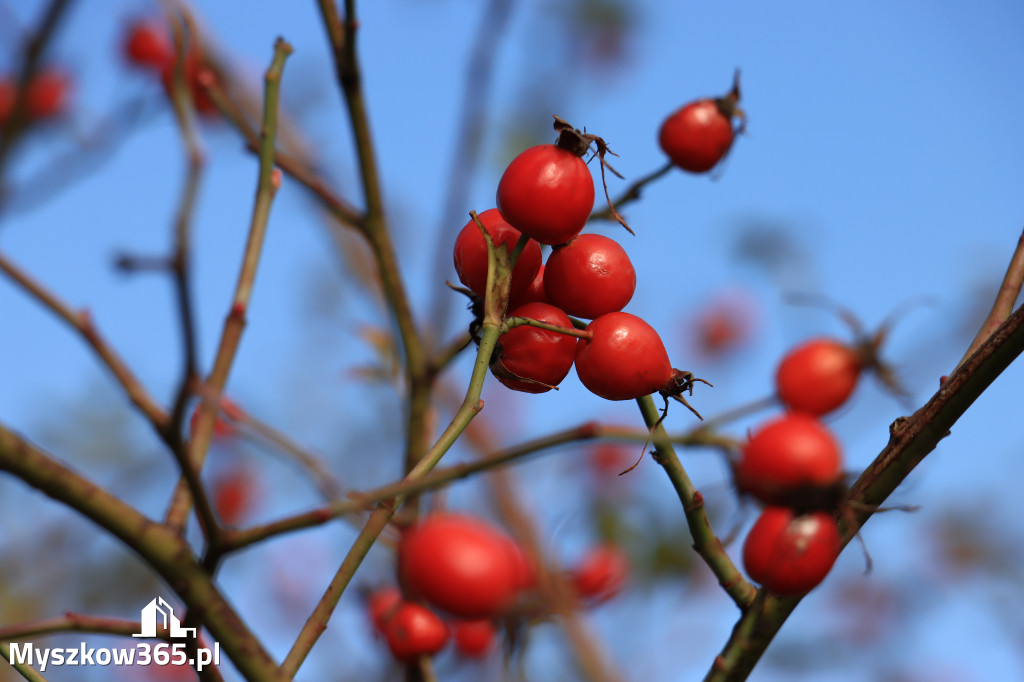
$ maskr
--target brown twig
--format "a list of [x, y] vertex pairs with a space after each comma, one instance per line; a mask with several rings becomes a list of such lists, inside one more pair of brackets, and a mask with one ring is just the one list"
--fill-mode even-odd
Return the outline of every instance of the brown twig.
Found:
[[401, 496], [409, 496], [440, 488], [453, 482], [484, 471], [493, 470], [516, 461], [548, 451], [557, 446], [595, 438], [601, 433], [601, 426], [589, 422], [579, 426], [526, 442], [519, 445], [491, 453], [477, 461], [436, 469], [424, 477], [413, 480], [404, 479], [371, 490], [350, 493], [348, 499], [270, 523], [244, 530], [227, 531], [225, 542], [228, 551], [233, 551], [275, 536], [323, 524], [341, 516], [371, 509], [380, 502]]
[[1014, 305], [1024, 283], [1024, 232], [1022, 232], [996, 296], [989, 314], [957, 366], [963, 364], [1006, 320], [1012, 313]]
[[[199, 408], [189, 447], [189, 461], [196, 471], [200, 470], [209, 446], [220, 398], [235, 358], [246, 322], [247, 313], [274, 197], [280, 185], [280, 173], [273, 168], [280, 82], [285, 62], [293, 49], [281, 38], [276, 42], [273, 61], [265, 76], [266, 90], [260, 159], [256, 196], [247, 243], [232, 302], [226, 319], [214, 365], [204, 384], [216, 400], [204, 400]], [[182, 530], [192, 502], [187, 486], [179, 483], [167, 514], [167, 523], [174, 528]]]
[[615, 200], [610, 202], [609, 207], [592, 213], [588, 220], [616, 220], [621, 222], [621, 218], [615, 215], [612, 208], [618, 209], [631, 202], [640, 198], [642, 189], [648, 184], [658, 179], [669, 172], [674, 167], [670, 161], [664, 166], [636, 180]]
[[286, 678], [255, 636], [223, 597], [211, 579], [196, 560], [188, 543], [173, 530], [142, 515], [137, 510], [70, 469], [59, 461], [0, 424], [0, 471], [7, 471], [30, 486], [83, 515], [121, 541], [145, 560], [178, 594], [188, 607], [201, 610], [203, 624], [249, 682], [285, 682]]

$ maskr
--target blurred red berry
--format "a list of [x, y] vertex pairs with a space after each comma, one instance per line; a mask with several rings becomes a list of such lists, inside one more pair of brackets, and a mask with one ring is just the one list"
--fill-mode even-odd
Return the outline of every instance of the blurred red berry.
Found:
[[456, 621], [451, 624], [452, 634], [454, 645], [458, 653], [467, 658], [478, 658], [487, 654], [494, 646], [496, 639], [496, 630], [494, 625], [490, 620], [478, 619], [479, 620]]
[[398, 606], [391, 618], [385, 623], [384, 633], [391, 652], [399, 661], [410, 662], [422, 655], [434, 655], [444, 647], [449, 638], [449, 628], [437, 615], [425, 607], [418, 604], [406, 602]]
[[578, 595], [588, 601], [599, 603], [609, 600], [620, 592], [629, 575], [629, 558], [619, 546], [611, 544], [603, 544], [591, 549], [576, 568], [571, 573], [572, 583]]
[[862, 368], [861, 360], [855, 350], [833, 339], [820, 338], [810, 340], [790, 351], [783, 359], [776, 372], [776, 384], [779, 397], [784, 404], [792, 410], [820, 416], [830, 412], [846, 402], [856, 387]]
[[26, 112], [29, 119], [40, 120], [51, 118], [59, 115], [65, 111], [70, 88], [70, 79], [68, 75], [52, 68], [38, 72], [29, 83], [26, 98]]
[[174, 49], [166, 26], [156, 20], [140, 20], [130, 25], [123, 48], [126, 59], [131, 63], [145, 69], [161, 73], [174, 58]]
[[399, 588], [391, 586], [378, 589], [370, 595], [367, 606], [368, 612], [372, 622], [378, 631], [384, 632], [386, 624], [397, 611], [398, 607], [402, 602], [402, 596]]
[[244, 469], [238, 468], [230, 472], [219, 474], [214, 480], [211, 487], [213, 505], [218, 517], [223, 524], [230, 526], [237, 526], [247, 517], [253, 507], [255, 482], [249, 472]]

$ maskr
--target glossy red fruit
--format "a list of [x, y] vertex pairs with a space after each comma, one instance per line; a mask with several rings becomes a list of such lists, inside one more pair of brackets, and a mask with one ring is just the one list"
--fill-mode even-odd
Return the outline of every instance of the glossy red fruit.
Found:
[[581, 562], [571, 573], [571, 581], [578, 595], [588, 601], [599, 603], [609, 600], [620, 592], [628, 577], [630, 570], [628, 557], [620, 547], [610, 544], [603, 544], [591, 549]]
[[457, 652], [464, 657], [471, 658], [483, 657], [493, 649], [496, 639], [496, 630], [492, 621], [484, 619], [457, 621], [451, 624], [452, 636]]
[[790, 351], [781, 362], [776, 373], [776, 384], [779, 397], [789, 409], [820, 416], [832, 411], [844, 403], [854, 391], [863, 366], [856, 352], [849, 347], [835, 340], [821, 338], [811, 340]]
[[131, 64], [160, 73], [174, 58], [174, 50], [166, 26], [159, 22], [151, 20], [140, 20], [129, 26], [123, 50], [126, 58]]
[[455, 514], [442, 513], [429, 516], [419, 526], [409, 529], [403, 535], [398, 549], [399, 569], [408, 590], [453, 615], [465, 618], [484, 618], [499, 614], [514, 601], [520, 580], [519, 567], [511, 549], [511, 540], [489, 524], [471, 517]]
[[[218, 111], [216, 105], [201, 83], [203, 77], [212, 77], [212, 73], [203, 65], [200, 53], [193, 49], [186, 56], [184, 62], [184, 79], [192, 98], [195, 109], [198, 113], [207, 116], [215, 115]], [[173, 88], [177, 58], [173, 58], [161, 69], [161, 79], [169, 98]]]
[[556, 247], [548, 258], [545, 271], [545, 292], [549, 300], [570, 315], [590, 319], [612, 312], [620, 311], [632, 298], [636, 284], [635, 270], [625, 250], [614, 240], [599, 234], [581, 234], [564, 245]]
[[544, 290], [544, 278], [545, 266], [542, 264], [539, 268], [536, 275], [529, 286], [520, 294], [515, 297], [510, 297], [509, 308], [513, 309], [528, 303], [551, 303], [548, 299]]
[[821, 583], [831, 569], [840, 551], [840, 533], [834, 517], [826, 512], [797, 515], [790, 509], [782, 507], [766, 507], [750, 531], [743, 546], [743, 562], [749, 577], [771, 592], [781, 596], [791, 596], [805, 594]]
[[547, 144], [529, 148], [517, 156], [509, 165], [500, 180], [497, 192], [497, 206], [506, 220], [523, 233], [543, 244], [555, 245], [567, 242], [582, 230], [593, 208], [595, 195], [594, 183], [587, 165], [577, 153], [552, 144]]
[[663, 344], [657, 332], [641, 318], [625, 312], [612, 312], [594, 319], [586, 329], [593, 334], [590, 340], [581, 338], [577, 344], [575, 365], [578, 377], [588, 390], [608, 400], [624, 400], [633, 399], [659, 391], [672, 380], [674, 372]]
[[430, 656], [439, 652], [446, 644], [450, 635], [448, 626], [435, 614], [425, 607], [415, 603], [404, 602], [400, 605], [384, 626], [384, 634], [392, 654], [400, 661], [408, 662], [424, 655]]
[[29, 83], [26, 96], [26, 113], [29, 118], [35, 120], [40, 120], [55, 117], [65, 111], [70, 88], [70, 78], [66, 73], [52, 69], [47, 69], [36, 74]]
[[713, 169], [728, 152], [733, 142], [735, 133], [733, 119], [738, 116], [742, 118], [742, 112], [738, 109], [739, 93], [738, 75], [732, 91], [723, 97], [702, 99], [687, 104], [668, 117], [663, 123], [659, 133], [659, 145], [675, 166], [690, 172], [702, 173]]
[[800, 505], [792, 500], [794, 495], [803, 495], [816, 489], [826, 489], [838, 485], [844, 472], [840, 447], [829, 430], [814, 417], [803, 413], [788, 413], [769, 422], [753, 433], [743, 450], [735, 468], [736, 481], [739, 489], [767, 504]]
[[[487, 276], [487, 248], [485, 239], [474, 221], [470, 220], [462, 229], [456, 239], [453, 254], [455, 269], [462, 284], [482, 298], [485, 297]], [[541, 267], [542, 256], [539, 244], [531, 239], [523, 249], [513, 268], [510, 290], [510, 300], [521, 297], [530, 285]], [[521, 233], [509, 224], [496, 209], [491, 209], [477, 215], [487, 230], [495, 246], [504, 245], [511, 251], [519, 240]]]
[[[501, 383], [514, 390], [530, 393], [542, 393], [559, 384], [572, 369], [576, 351], [576, 337], [526, 325], [520, 325], [503, 334], [499, 340], [500, 347], [491, 365], [491, 370]], [[508, 317], [524, 317], [572, 330], [573, 326], [568, 316], [560, 309], [545, 303], [530, 303], [511, 311]]]

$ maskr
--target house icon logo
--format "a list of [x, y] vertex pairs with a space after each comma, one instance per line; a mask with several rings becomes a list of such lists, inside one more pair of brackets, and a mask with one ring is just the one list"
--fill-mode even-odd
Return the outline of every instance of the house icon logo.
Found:
[[191, 636], [196, 637], [196, 628], [183, 628], [178, 618], [174, 614], [173, 609], [162, 597], [157, 597], [141, 610], [141, 633], [133, 634], [132, 637], [151, 638], [157, 638], [158, 620], [169, 632], [169, 637], [174, 638]]

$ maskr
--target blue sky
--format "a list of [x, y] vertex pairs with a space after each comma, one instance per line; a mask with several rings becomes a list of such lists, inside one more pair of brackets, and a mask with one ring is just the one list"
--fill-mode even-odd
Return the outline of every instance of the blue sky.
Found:
[[[715, 179], [671, 172], [626, 211], [636, 238], [604, 223], [593, 228], [621, 240], [636, 266], [639, 288], [628, 308], [660, 329], [675, 363], [716, 383], [693, 400], [706, 416], [770, 391], [774, 364], [786, 347], [812, 334], [845, 332], [828, 313], [783, 305], [788, 290], [816, 291], [842, 303], [873, 327], [902, 302], [928, 297], [896, 327], [886, 354], [901, 368], [916, 402], [923, 402], [958, 360], [971, 334], [970, 320], [984, 313], [1022, 228], [1024, 68], [1024, 5], [1018, 2], [952, 3], [635, 3], [635, 25], [615, 69], [588, 69], [570, 61], [557, 3], [515, 2], [505, 34], [495, 37], [496, 69], [486, 108], [490, 128], [464, 211], [441, 215], [466, 66], [482, 4], [460, 0], [363, 2], [360, 42], [368, 101], [400, 257], [418, 311], [427, 311], [436, 297], [452, 296], [452, 312], [437, 333], [448, 337], [467, 323], [455, 298], [432, 276], [435, 259], [450, 257], [450, 239], [468, 211], [492, 208], [511, 133], [544, 131], [553, 113], [604, 137], [620, 156], [614, 163], [629, 181], [664, 163], [655, 136], [663, 118], [690, 99], [725, 93], [735, 68], [741, 68], [748, 129]], [[117, 45], [124, 18], [151, 9], [143, 2], [80, 0], [51, 54], [77, 77], [72, 127], [84, 133], [125, 100], [148, 95], [158, 112], [92, 175], [33, 209], [0, 215], [0, 248], [75, 306], [89, 306], [102, 329], [158, 397], [169, 397], [181, 368], [170, 286], [158, 276], [125, 279], [109, 267], [115, 252], [159, 253], [170, 244], [170, 224], [183, 178], [183, 156], [170, 115], [159, 110], [160, 89], [118, 63]], [[229, 388], [252, 410], [324, 452], [368, 437], [360, 429], [345, 437], [345, 425], [373, 418], [384, 392], [368, 401], [346, 372], [371, 357], [355, 332], [384, 322], [344, 275], [320, 219], [300, 191], [286, 183], [273, 211], [247, 332]], [[992, 522], [1004, 527], [1020, 516], [1020, 365], [1002, 376], [912, 479], [901, 501], [924, 505], [917, 515], [884, 515], [867, 528], [878, 581], [904, 581], [923, 570], [915, 549], [921, 528], [961, 496], [988, 500]], [[359, 197], [349, 137], [313, 4], [251, 0], [242, 12], [235, 3], [197, 2], [196, 10], [233, 66], [255, 87], [280, 34], [296, 47], [285, 73], [284, 101], [346, 197]], [[55, 411], [107, 386], [105, 376], [82, 343], [5, 281], [0, 281], [0, 420], [38, 439]], [[196, 294], [203, 361], [212, 357], [248, 227], [256, 169], [232, 132], [215, 123], [203, 129], [208, 162], [196, 223]], [[965, 675], [984, 659], [1012, 678], [1024, 668], [1011, 636], [992, 627], [988, 612], [937, 583], [931, 596], [934, 626], [916, 630], [904, 654], [887, 654], [906, 665], [934, 659]], [[698, 679], [728, 632], [733, 614], [714, 596], [663, 593], [609, 606], [594, 615], [596, 627], [615, 641], [614, 621], [696, 603], [707, 622], [683, 664], [657, 656], [656, 641], [611, 648], [621, 661], [650, 658], [652, 679]], [[640, 424], [633, 405], [610, 405], [585, 392], [571, 374], [558, 394], [511, 396], [495, 383], [484, 390], [490, 407], [523, 420], [509, 431], [526, 437], [595, 417]], [[697, 367], [687, 355], [686, 321], [722, 290], [742, 290], [760, 310], [756, 339], [732, 363]], [[865, 466], [885, 442], [887, 426], [904, 408], [868, 382], [832, 424], [843, 442], [851, 469]], [[736, 258], [737, 242], [751, 225], [773, 228], [806, 257], [775, 273]], [[72, 142], [66, 128], [55, 128], [26, 147], [10, 171], [16, 180], [29, 178]], [[786, 630], [812, 630], [828, 598], [815, 593]], [[720, 468], [698, 457], [693, 478], [722, 494], [728, 489]], [[546, 525], [576, 515], [571, 495], [562, 507], [537, 509]], [[671, 502], [671, 492], [650, 465], [641, 479]], [[394, 474], [395, 460], [356, 474], [379, 482]], [[860, 560], [852, 550], [840, 558], [837, 574], [855, 576]], [[838, 670], [829, 680], [863, 679], [872, 662], [862, 661], [848, 674]], [[523, 469], [538, 476], [558, 471], [557, 456]], [[668, 417], [674, 429], [692, 425], [681, 409]], [[12, 8], [23, 19], [41, 2]], [[765, 671], [754, 679], [794, 679]], [[456, 488], [454, 500], [478, 499]], [[12, 68], [5, 48], [0, 71]], [[455, 371], [468, 377], [466, 356]], [[968, 585], [971, 596], [991, 585]]]

